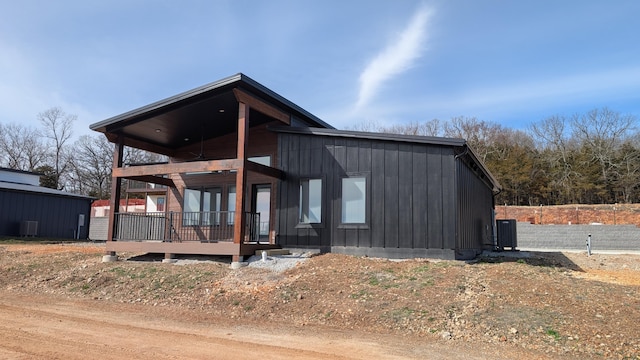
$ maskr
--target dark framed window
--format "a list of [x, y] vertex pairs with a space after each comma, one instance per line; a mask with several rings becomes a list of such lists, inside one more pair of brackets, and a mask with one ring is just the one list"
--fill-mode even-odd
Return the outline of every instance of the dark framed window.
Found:
[[220, 221], [221, 201], [221, 188], [193, 189], [185, 188], [183, 198], [183, 226], [204, 226], [219, 225]]
[[315, 224], [322, 223], [323, 183], [322, 178], [311, 178], [307, 179], [300, 180], [299, 197], [299, 224]]
[[352, 173], [341, 179], [341, 208], [340, 206], [341, 222], [340, 227], [367, 227], [369, 221], [370, 205], [369, 186], [370, 180], [368, 174], [360, 173]]
[[233, 225], [235, 220], [236, 202], [236, 186], [229, 186], [228, 191], [228, 200], [227, 207], [228, 211], [227, 218], [227, 224], [229, 225]]

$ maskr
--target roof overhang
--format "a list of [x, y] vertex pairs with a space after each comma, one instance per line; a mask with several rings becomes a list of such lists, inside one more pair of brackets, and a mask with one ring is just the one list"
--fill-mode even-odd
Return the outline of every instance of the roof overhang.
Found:
[[179, 94], [90, 125], [90, 129], [104, 133], [110, 141], [117, 142], [119, 138], [123, 138], [126, 145], [161, 154], [170, 155], [177, 149], [237, 131], [239, 102], [247, 103], [250, 108], [250, 127], [262, 125], [276, 120], [288, 126], [293, 118], [314, 127], [333, 127], [293, 103], [241, 73]]

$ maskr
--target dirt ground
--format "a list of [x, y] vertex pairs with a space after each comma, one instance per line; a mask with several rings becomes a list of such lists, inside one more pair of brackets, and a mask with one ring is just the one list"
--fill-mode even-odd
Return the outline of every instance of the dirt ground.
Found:
[[573, 253], [523, 253], [526, 257], [495, 256], [481, 258], [474, 262], [417, 260], [397, 261], [330, 254], [316, 256], [285, 272], [247, 267], [231, 271], [227, 258], [201, 257], [181, 265], [160, 263], [161, 257], [121, 254], [122, 262], [101, 263], [104, 246], [92, 244], [48, 245], [34, 244], [12, 245], [0, 243], [0, 358], [23, 359], [137, 358], [141, 359], [230, 358], [371, 359], [430, 358], [434, 359], [593, 358], [640, 359], [640, 256]]

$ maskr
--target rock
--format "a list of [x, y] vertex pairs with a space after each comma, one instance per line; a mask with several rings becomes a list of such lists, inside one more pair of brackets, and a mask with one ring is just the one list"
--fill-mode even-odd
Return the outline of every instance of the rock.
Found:
[[441, 334], [441, 336], [443, 339], [448, 340], [452, 339], [452, 335], [451, 333], [447, 331], [443, 331]]

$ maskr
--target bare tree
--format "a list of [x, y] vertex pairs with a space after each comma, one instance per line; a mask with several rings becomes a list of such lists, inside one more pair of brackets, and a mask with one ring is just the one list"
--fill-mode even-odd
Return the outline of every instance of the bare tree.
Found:
[[[640, 147], [634, 146], [632, 142], [626, 142], [621, 148], [619, 152], [619, 157], [615, 171], [615, 175], [616, 179], [615, 184], [619, 189], [622, 195], [622, 200], [627, 203], [638, 201], [638, 197], [637, 194], [640, 189]], [[638, 143], [637, 140], [633, 142]]]
[[551, 187], [561, 192], [561, 196], [565, 201], [569, 200], [569, 196], [575, 192], [571, 190], [575, 187], [576, 180], [580, 175], [575, 163], [575, 155], [578, 150], [577, 142], [569, 136], [568, 121], [565, 117], [556, 115], [547, 118], [530, 126], [530, 131], [536, 147], [547, 164], [550, 171], [548, 177]]
[[369, 121], [364, 121], [355, 125], [347, 127], [346, 130], [360, 131], [367, 132], [381, 132], [382, 127], [381, 127], [377, 121], [373, 120], [367, 120]]
[[420, 123], [418, 122], [412, 122], [404, 124], [393, 125], [388, 127], [379, 127], [378, 131], [385, 133], [390, 133], [407, 135], [428, 136], [438, 136], [442, 133], [441, 128], [440, 121], [437, 119], [432, 119], [432, 120]]
[[47, 156], [46, 149], [38, 133], [35, 129], [18, 124], [10, 124], [3, 126], [0, 123], [0, 145], [1, 155], [0, 153], [1, 164], [9, 168], [28, 171], [33, 171], [44, 163]]
[[439, 119], [432, 119], [432, 120], [421, 123], [421, 135], [426, 136], [431, 136], [435, 137], [438, 136], [442, 136], [443, 132], [442, 124], [441, 123]]
[[54, 174], [58, 189], [63, 189], [64, 185], [63, 176], [69, 171], [71, 154], [67, 150], [66, 145], [72, 135], [72, 128], [73, 122], [77, 119], [77, 115], [67, 114], [59, 107], [55, 107], [38, 114], [38, 119], [43, 127], [43, 136], [48, 139], [51, 152]]
[[599, 165], [603, 182], [607, 182], [613, 168], [616, 167], [615, 160], [617, 150], [625, 141], [636, 120], [634, 116], [628, 115], [624, 115], [606, 108], [592, 110], [581, 116], [575, 115], [572, 120], [572, 127], [574, 131], [574, 136], [582, 142], [584, 146], [588, 149], [593, 160]]
[[123, 159], [123, 163], [128, 164], [147, 164], [152, 163], [165, 162], [169, 160], [166, 156], [131, 147], [124, 146], [124, 150]]
[[77, 191], [83, 194], [93, 196], [102, 199], [109, 198], [110, 192], [111, 174], [113, 154], [113, 144], [109, 143], [105, 136], [95, 136], [83, 135], [74, 143], [75, 155], [71, 161], [72, 169], [71, 175]]
[[453, 117], [449, 122], [445, 123], [444, 128], [444, 135], [448, 137], [459, 138], [465, 139], [476, 152], [482, 161], [485, 162], [489, 154], [496, 149], [491, 145], [495, 144], [498, 136], [502, 130], [501, 126], [497, 124], [479, 120], [474, 117], [461, 117]]

